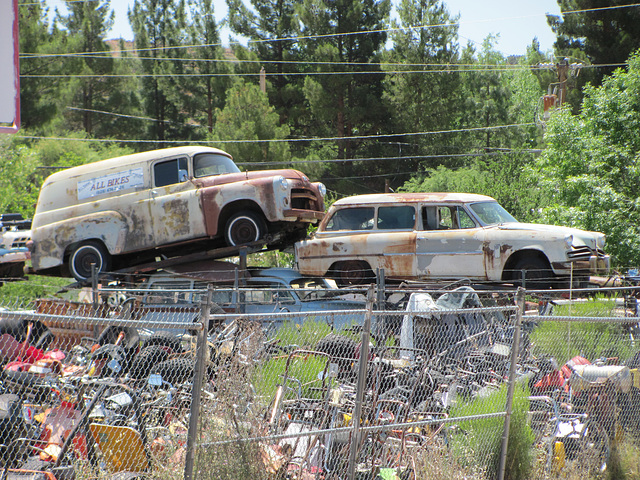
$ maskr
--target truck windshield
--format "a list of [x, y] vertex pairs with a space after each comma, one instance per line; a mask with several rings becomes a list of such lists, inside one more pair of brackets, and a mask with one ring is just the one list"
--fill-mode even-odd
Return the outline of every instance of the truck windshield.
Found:
[[240, 169], [235, 165], [231, 158], [223, 155], [211, 153], [203, 153], [201, 154], [197, 154], [194, 159], [194, 175], [196, 178], [200, 177], [233, 173], [240, 173]]
[[468, 205], [471, 209], [481, 221], [485, 225], [490, 225], [514, 222], [518, 221], [513, 217], [500, 205], [496, 202], [482, 202], [480, 203], [475, 203]]

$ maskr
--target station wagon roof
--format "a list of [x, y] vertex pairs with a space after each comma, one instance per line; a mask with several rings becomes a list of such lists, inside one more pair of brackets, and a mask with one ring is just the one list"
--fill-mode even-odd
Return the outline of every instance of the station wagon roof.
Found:
[[487, 201], [496, 201], [491, 197], [477, 194], [461, 193], [437, 192], [430, 192], [428, 193], [399, 193], [377, 194], [358, 195], [341, 199], [332, 204], [335, 206], [351, 206], [386, 203], [449, 203], [465, 203]]
[[128, 165], [159, 159], [187, 155], [191, 156], [197, 153], [216, 153], [231, 157], [229, 154], [219, 149], [205, 146], [181, 146], [162, 149], [154, 150], [131, 154], [99, 161], [69, 168], [52, 174], [48, 179], [49, 182], [61, 178], [74, 177], [101, 170], [105, 170], [116, 167], [125, 167]]

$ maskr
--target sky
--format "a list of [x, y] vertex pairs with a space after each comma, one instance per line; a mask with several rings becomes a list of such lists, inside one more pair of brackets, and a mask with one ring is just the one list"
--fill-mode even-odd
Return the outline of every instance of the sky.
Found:
[[[460, 25], [459, 30], [460, 44], [465, 46], [468, 40], [479, 46], [489, 33], [499, 35], [497, 49], [505, 55], [520, 55], [525, 53], [527, 47], [536, 36], [539, 41], [543, 52], [551, 49], [555, 38], [546, 21], [545, 13], [558, 14], [560, 11], [556, 0], [444, 0], [451, 14], [460, 13]], [[110, 0], [115, 13], [115, 24], [108, 38], [122, 38], [126, 40], [133, 40], [133, 34], [127, 18], [127, 11], [134, 0]], [[225, 0], [214, 0], [214, 10], [218, 21], [224, 20], [228, 11]], [[53, 13], [53, 7], [59, 8], [62, 12], [66, 12], [63, 0], [46, 0]], [[221, 37], [224, 44], [228, 44], [230, 32], [228, 29], [221, 29]]]

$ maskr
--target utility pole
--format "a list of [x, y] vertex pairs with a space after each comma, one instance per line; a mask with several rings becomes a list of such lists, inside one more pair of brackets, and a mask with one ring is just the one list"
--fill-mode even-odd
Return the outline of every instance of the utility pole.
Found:
[[570, 64], [568, 58], [564, 58], [562, 61], [555, 63], [544, 63], [538, 64], [538, 68], [543, 69], [550, 69], [555, 70], [558, 81], [550, 84], [548, 88], [548, 93], [543, 98], [543, 121], [549, 120], [552, 109], [561, 107], [566, 102], [568, 86], [567, 85], [569, 78], [578, 76], [579, 72], [583, 65], [580, 63], [574, 63]]

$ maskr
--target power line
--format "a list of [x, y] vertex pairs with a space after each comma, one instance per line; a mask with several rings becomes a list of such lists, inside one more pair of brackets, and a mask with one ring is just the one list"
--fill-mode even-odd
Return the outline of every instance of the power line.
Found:
[[[130, 60], [138, 62], [151, 61], [157, 62], [200, 63], [215, 63], [271, 65], [294, 65], [363, 66], [400, 66], [423, 67], [440, 67], [444, 66], [451, 67], [492, 67], [496, 65], [473, 63], [412, 63], [390, 62], [355, 62], [292, 60], [272, 60], [225, 58], [204, 58], [186, 57], [182, 58], [164, 57], [153, 57], [113, 56], [114, 53], [119, 53], [119, 50], [111, 50], [109, 54], [94, 55], [95, 51], [88, 54], [68, 53], [46, 54], [20, 54], [20, 60], [36, 58], [86, 58], [120, 60]], [[515, 69], [520, 68], [519, 65], [504, 64]]]
[[[418, 132], [392, 133], [386, 134], [364, 135], [344, 137], [313, 137], [286, 139], [244, 140], [202, 140], [197, 143], [210, 144], [255, 143], [307, 142], [316, 141], [331, 141], [358, 140], [382, 138], [393, 138], [422, 136], [444, 134], [487, 131], [522, 127], [535, 126], [536, 124], [532, 122], [530, 123], [524, 123], [503, 125], [484, 127], [475, 127], [458, 129]], [[113, 143], [156, 143], [179, 144], [189, 143], [182, 140], [150, 140], [138, 139], [134, 140], [104, 139], [86, 139], [59, 137], [25, 136], [17, 135], [18, 138], [42, 140], [60, 140], [92, 142]]]
[[[411, 63], [389, 62], [353, 62], [290, 60], [262, 60], [240, 59], [180, 58], [162, 57], [158, 58], [148, 57], [124, 57], [108, 55], [81, 55], [74, 53], [64, 53], [60, 54], [26, 54], [20, 55], [20, 60], [25, 60], [37, 58], [86, 58], [120, 60], [130, 60], [138, 62], [150, 61], [159, 62], [232, 64], [279, 65], [343, 66], [416, 67], [447, 67], [442, 70], [427, 70], [434, 73], [455, 71], [476, 71], [511, 70], [515, 71], [530, 70], [542, 70], [546, 68], [539, 65], [502, 64], [460, 63]], [[625, 62], [615, 64], [604, 64], [584, 65], [585, 68], [602, 68], [628, 65]], [[280, 75], [303, 75], [314, 74], [314, 72], [284, 72]], [[235, 73], [222, 72], [218, 75], [240, 75]], [[472, 67], [466, 70], [459, 67]], [[116, 49], [110, 53], [119, 53]], [[275, 73], [267, 73], [267, 75], [275, 75]], [[344, 72], [332, 72], [338, 74]]]
[[[524, 149], [522, 150], [514, 150], [499, 152], [480, 152], [470, 153], [448, 154], [415, 155], [407, 156], [375, 157], [366, 158], [338, 159], [295, 160], [284, 162], [240, 162], [236, 165], [243, 166], [250, 165], [260, 167], [287, 164], [335, 163], [370, 162], [377, 161], [420, 160], [450, 158], [485, 157], [500, 156], [506, 154], [531, 153], [539, 154], [543, 151], [539, 149]], [[391, 173], [379, 176], [401, 175], [399, 173]], [[353, 178], [364, 178], [371, 177], [372, 175], [352, 177]], [[411, 173], [420, 173], [418, 172], [408, 172]]]
[[[103, 0], [65, 0], [66, 3], [85, 3], [98, 2]], [[33, 2], [31, 3], [19, 3], [18, 6], [32, 6], [41, 5], [41, 3], [39, 2]]]
[[[370, 30], [311, 35], [302, 35], [287, 37], [278, 37], [269, 39], [251, 40], [247, 40], [247, 44], [252, 44], [269, 43], [283, 41], [294, 41], [350, 36], [363, 35], [375, 33], [396, 32], [401, 32], [431, 28], [442, 28], [458, 26], [465, 24], [500, 21], [511, 21], [517, 19], [523, 19], [536, 17], [540, 15], [530, 15], [526, 16], [507, 17], [469, 22], [455, 22], [412, 26], [392, 27]], [[225, 46], [221, 43], [183, 45], [168, 47], [150, 47], [139, 49], [122, 50], [122, 52], [148, 52], [156, 50], [168, 51], [168, 50]], [[576, 10], [563, 12], [559, 15], [568, 15], [618, 9], [629, 8], [640, 6], [640, 3], [632, 4]], [[110, 53], [110, 51], [103, 51], [101, 52], [77, 52], [76, 55], [82, 55], [86, 53]], [[37, 3], [31, 3], [19, 5], [40, 5]], [[74, 0], [77, 1], [87, 1], [85, 0]], [[232, 42], [238, 45], [239, 42]]]
[[[155, 122], [160, 122], [159, 120], [154, 118], [116, 113], [98, 110], [91, 109], [87, 109], [75, 107], [67, 106], [66, 108], [69, 110], [96, 113], [113, 116], [124, 118], [136, 119]], [[169, 120], [165, 120], [164, 123], [178, 123], [189, 126], [200, 127], [201, 125], [196, 123], [190, 124], [186, 124], [178, 122], [173, 122]]]
[[[546, 70], [545, 67], [534, 66], [517, 69], [505, 66], [490, 68], [475, 68], [461, 69], [449, 68], [438, 70], [383, 70], [349, 71], [339, 72], [333, 71], [311, 72], [272, 72], [265, 75], [272, 77], [297, 76], [329, 76], [352, 75], [382, 75], [409, 74], [474, 73], [511, 72], [538, 70]], [[244, 73], [234, 73], [226, 72], [207, 73], [196, 72], [192, 73], [143, 74], [47, 74], [39, 75], [25, 74], [19, 77], [24, 78], [159, 78], [222, 77], [253, 77], [260, 76], [260, 72]], [[629, 63], [585, 65], [580, 68], [598, 68], [627, 66]]]

